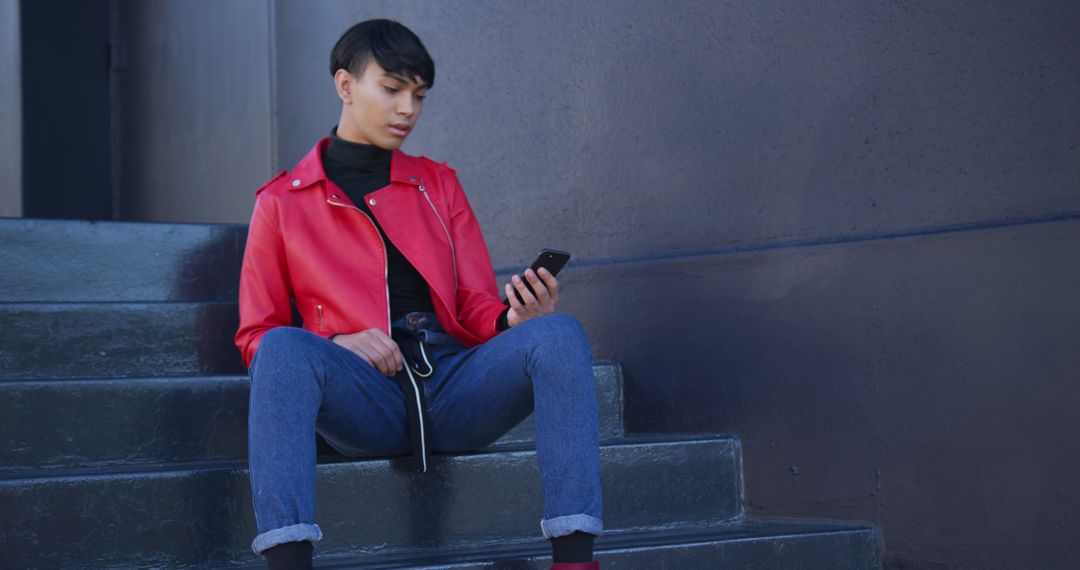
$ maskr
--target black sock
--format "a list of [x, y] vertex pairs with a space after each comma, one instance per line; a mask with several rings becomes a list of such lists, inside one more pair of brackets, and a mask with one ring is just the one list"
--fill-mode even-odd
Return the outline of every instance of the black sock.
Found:
[[262, 553], [266, 558], [268, 570], [312, 570], [312, 556], [313, 550], [312, 543], [308, 541], [283, 543], [266, 550]]
[[567, 563], [576, 562], [589, 562], [593, 560], [593, 544], [596, 537], [591, 534], [577, 531], [569, 535], [561, 536], [550, 539], [552, 546], [553, 562], [558, 563], [563, 562]]

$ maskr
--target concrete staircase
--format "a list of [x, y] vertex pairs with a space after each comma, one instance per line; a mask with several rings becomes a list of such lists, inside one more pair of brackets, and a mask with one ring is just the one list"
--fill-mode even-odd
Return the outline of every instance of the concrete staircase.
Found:
[[[236, 295], [245, 226], [70, 222], [0, 219], [0, 551], [4, 568], [190, 568], [259, 567], [249, 546], [255, 532], [245, 460], [248, 380], [230, 339], [237, 326]], [[748, 519], [744, 516], [740, 440], [726, 435], [646, 436], [623, 432], [622, 375], [617, 363], [596, 362], [594, 369], [600, 404], [606, 534], [596, 544], [604, 568], [878, 569], [880, 530], [863, 524], [826, 521]], [[318, 521], [326, 538], [317, 545], [317, 566], [325, 568], [546, 568], [547, 543], [539, 538], [540, 498], [531, 418], [487, 449], [471, 454], [436, 456], [429, 474], [414, 473], [405, 458], [345, 458], [320, 445], [318, 476]]]

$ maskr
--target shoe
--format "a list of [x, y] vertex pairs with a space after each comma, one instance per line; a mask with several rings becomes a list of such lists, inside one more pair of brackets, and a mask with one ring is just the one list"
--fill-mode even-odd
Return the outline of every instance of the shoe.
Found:
[[310, 541], [282, 543], [263, 552], [266, 559], [268, 570], [312, 570], [313, 546]]
[[550, 570], [601, 570], [598, 561], [594, 561], [588, 562], [566, 563], [553, 563]]

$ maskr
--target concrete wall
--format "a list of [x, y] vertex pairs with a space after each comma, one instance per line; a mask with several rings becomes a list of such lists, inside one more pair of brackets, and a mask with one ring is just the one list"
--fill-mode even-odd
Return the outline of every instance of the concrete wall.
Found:
[[0, 0], [0, 217], [20, 217], [22, 212], [22, 124], [19, 4], [18, 0]]
[[1080, 82], [1080, 4], [1062, 1], [764, 2], [393, 2], [269, 1], [211, 8], [168, 2], [138, 9], [145, 35], [132, 42], [132, 66], [145, 69], [131, 100], [143, 137], [129, 137], [127, 161], [144, 162], [128, 187], [157, 197], [129, 211], [139, 219], [245, 222], [255, 189], [276, 169], [288, 168], [334, 125], [339, 111], [327, 68], [328, 52], [339, 33], [357, 20], [384, 16], [402, 20], [422, 37], [437, 61], [437, 83], [407, 149], [455, 165], [486, 232], [496, 267], [517, 268], [543, 246], [572, 250], [577, 260], [564, 276], [564, 308], [584, 320], [598, 356], [625, 364], [630, 426], [642, 431], [725, 431], [743, 437], [749, 506], [755, 515], [801, 515], [869, 520], [884, 526], [889, 568], [1072, 568], [1080, 562], [1070, 539], [1080, 533], [1080, 496], [1068, 476], [1078, 468], [1077, 410], [1080, 398]]
[[277, 165], [286, 169], [334, 124], [338, 108], [325, 66], [329, 49], [339, 33], [354, 21], [383, 15], [399, 19], [417, 31], [435, 57], [439, 71], [422, 123], [405, 148], [454, 164], [481, 220], [497, 267], [517, 268], [542, 246], [569, 249], [580, 261], [565, 277], [565, 308], [585, 321], [599, 357], [619, 360], [626, 367], [630, 426], [643, 431], [725, 431], [743, 436], [749, 506], [754, 515], [796, 515], [865, 519], [885, 527], [888, 567], [1067, 568], [1078, 563], [1065, 541], [1080, 531], [1071, 514], [1080, 504], [1067, 475], [1077, 468], [1076, 415], [1080, 361], [1080, 57], [1080, 8], [1064, 2], [867, 3], [850, 0], [800, 5], [771, 2], [581, 2], [516, 3], [276, 2], [277, 94], [280, 114]]
[[1073, 57], [1077, 10], [1067, 3], [918, 2], [892, 6], [847, 0], [801, 5], [753, 2], [491, 2], [462, 5], [439, 2], [277, 2], [278, 106], [289, 111], [280, 121], [278, 166], [288, 168], [336, 122], [338, 106], [327, 69], [328, 52], [339, 33], [356, 20], [388, 14], [415, 28], [437, 60], [437, 79], [422, 121], [405, 148], [444, 160], [457, 167], [489, 235], [496, 265], [525, 263], [537, 247], [560, 244], [583, 258], [637, 255], [774, 239], [865, 232], [1080, 209], [1080, 149], [1075, 144], [1080, 121], [1080, 58]]
[[228, 2], [207, 2], [118, 0], [119, 30], [113, 32], [127, 43], [127, 66], [118, 77], [121, 102], [120, 218], [147, 221], [247, 222], [250, 218], [252, 194], [261, 179], [269, 178], [272, 142], [270, 67], [273, 53], [268, 39], [269, 9], [266, 0], [232, 0]]
[[1074, 519], [1080, 503], [1073, 476], [1080, 456], [1080, 383], [1080, 214], [1064, 219], [858, 241], [755, 249], [577, 269], [565, 276], [565, 308], [584, 321], [598, 355], [621, 360], [626, 372], [627, 416], [637, 430], [672, 432], [710, 430], [742, 436], [748, 512], [751, 516], [795, 515], [869, 520], [884, 527], [887, 568], [1075, 568], [1080, 558], [1071, 544], [1080, 529]]

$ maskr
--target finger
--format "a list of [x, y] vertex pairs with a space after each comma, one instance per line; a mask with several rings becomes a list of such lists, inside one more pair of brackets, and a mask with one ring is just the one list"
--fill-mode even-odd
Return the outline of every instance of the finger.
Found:
[[508, 283], [504, 285], [504, 290], [509, 303], [510, 307], [507, 313], [507, 323], [511, 326], [518, 324], [520, 324], [521, 320], [526, 314], [523, 307], [517, 297], [511, 284]]
[[395, 373], [401, 371], [404, 365], [404, 360], [403, 355], [396, 343], [393, 345], [392, 352], [393, 360], [395, 367]]
[[546, 287], [550, 290], [558, 288], [558, 281], [556, 277], [550, 271], [545, 268], [541, 268], [538, 273], [538, 277], [543, 281]]
[[379, 369], [385, 376], [391, 377], [395, 375], [396, 373], [392, 359], [388, 353], [380, 351], [379, 358]]
[[387, 365], [391, 367], [395, 373], [401, 370], [403, 363], [403, 357], [400, 348], [394, 340], [381, 331], [375, 337], [380, 344], [387, 361]]
[[516, 319], [520, 319], [523, 313], [521, 305], [514, 293], [514, 289], [509, 282], [504, 285], [504, 293], [509, 303], [510, 307], [507, 313], [507, 323], [512, 327], [520, 322], [515, 322]]
[[362, 343], [358, 343], [351, 349], [356, 353], [373, 367], [381, 373], [386, 374], [385, 370], [383, 368], [381, 357], [370, 345]]
[[397, 343], [391, 340], [389, 342], [389, 346], [391, 363], [394, 367], [395, 372], [400, 371], [404, 364], [403, 354], [400, 349]]
[[377, 363], [377, 367], [381, 373], [387, 376], [393, 376], [395, 372], [392, 367], [388, 353], [381, 347], [369, 347], [376, 353], [375, 362]]
[[368, 356], [361, 350], [360, 346], [353, 343], [341, 344], [351, 352], [356, 355], [369, 364], [373, 365], [369, 356]]
[[546, 285], [534, 271], [530, 268], [525, 272], [525, 276], [531, 285], [534, 292], [534, 295], [541, 306], [545, 306], [547, 304], [550, 297]]
[[374, 359], [377, 364], [377, 368], [386, 376], [393, 376], [397, 370], [393, 355], [393, 351], [384, 344], [378, 335], [372, 335], [368, 346], [369, 350], [375, 355]]
[[370, 351], [376, 355], [375, 360], [378, 364], [377, 367], [384, 375], [393, 376], [400, 368], [399, 366], [400, 360], [394, 356], [399, 351], [396, 343], [380, 329], [370, 329], [365, 332], [365, 340]]
[[510, 282], [504, 285], [504, 290], [506, 294], [506, 297], [511, 307], [515, 309], [520, 313], [522, 309], [522, 304], [518, 297], [515, 293], [515, 288]]
[[545, 268], [541, 268], [539, 274], [545, 283], [553, 305], [557, 303], [558, 299], [558, 282], [555, 276], [552, 274]]
[[373, 334], [371, 330], [367, 330], [360, 334], [356, 341], [356, 348], [372, 366], [376, 368], [381, 373], [385, 374], [382, 362], [383, 358], [377, 347], [377, 335]]
[[520, 294], [526, 308], [531, 312], [536, 305], [536, 297], [526, 288], [525, 281], [516, 275], [511, 278], [516, 289]]

